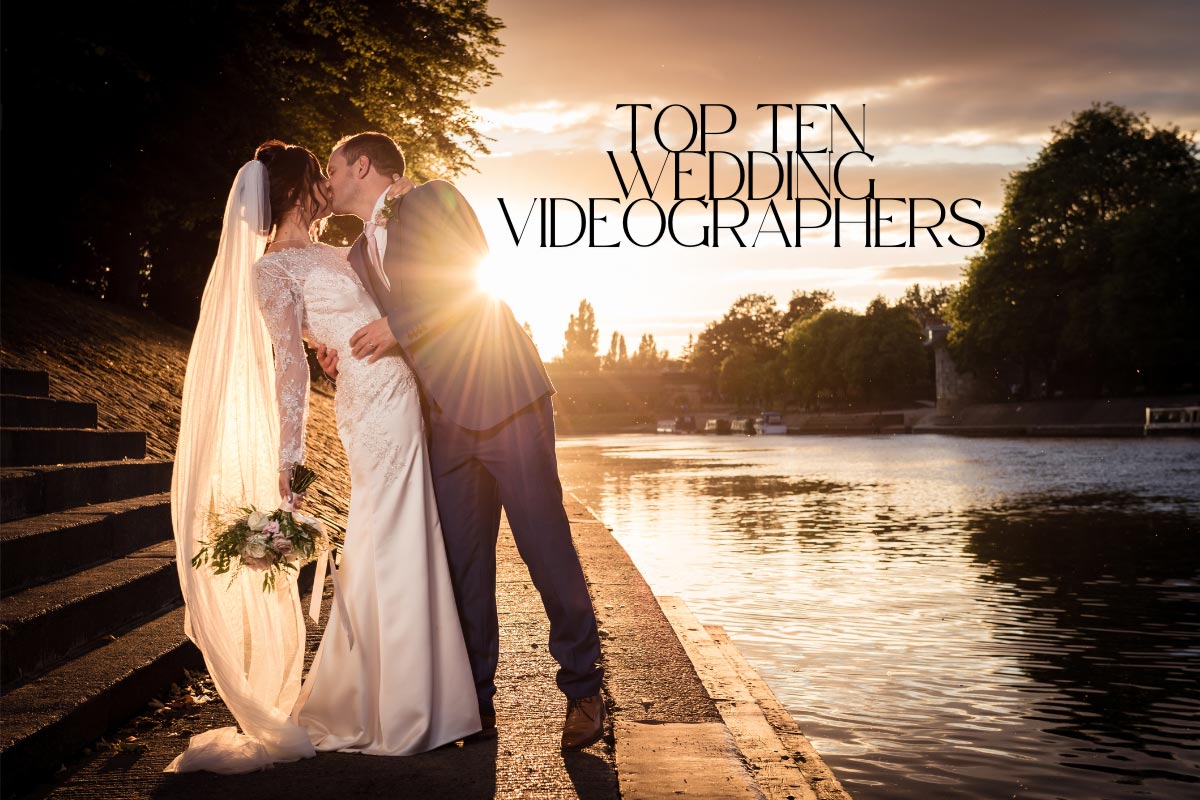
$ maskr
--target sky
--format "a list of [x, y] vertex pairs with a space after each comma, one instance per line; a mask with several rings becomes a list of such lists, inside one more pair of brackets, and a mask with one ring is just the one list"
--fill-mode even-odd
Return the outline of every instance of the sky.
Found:
[[[842, 247], [832, 247], [831, 226], [807, 233], [800, 248], [783, 246], [780, 236], [762, 235], [756, 246], [680, 247], [667, 241], [645, 248], [537, 247], [537, 211], [521, 244], [515, 244], [499, 199], [520, 226], [536, 197], [616, 197], [620, 187], [606, 151], [613, 150], [622, 169], [632, 168], [631, 112], [617, 103], [651, 103], [637, 118], [637, 151], [654, 174], [666, 156], [654, 136], [654, 117], [668, 105], [726, 104], [738, 115], [733, 132], [707, 139], [708, 147], [739, 153], [771, 149], [771, 119], [758, 103], [837, 103], [874, 160], [847, 157], [847, 194], [874, 178], [879, 197], [977, 198], [981, 206], [959, 205], [961, 213], [987, 225], [1001, 209], [1004, 178], [1033, 160], [1057, 127], [1096, 101], [1111, 101], [1148, 115], [1153, 125], [1200, 129], [1200, 2], [858, 2], [851, 4], [779, 2], [492, 0], [488, 11], [505, 22], [497, 79], [470, 100], [492, 152], [454, 180], [476, 209], [492, 250], [480, 278], [530, 324], [544, 359], [560, 353], [568, 318], [584, 297], [594, 306], [602, 355], [614, 330], [624, 334], [631, 351], [645, 332], [673, 355], [744, 293], [767, 293], [784, 305], [793, 290], [830, 289], [838, 306], [861, 310], [877, 294], [893, 300], [914, 282], [933, 287], [957, 282], [975, 247], [935, 246], [927, 234], [912, 248], [863, 247], [863, 225], [844, 226]], [[805, 109], [799, 145], [810, 150], [833, 144], [834, 157], [858, 148], [841, 121], [818, 109]], [[687, 118], [676, 108], [664, 113], [661, 137], [677, 150], [688, 137]], [[599, 241], [618, 241], [625, 202], [600, 206], [615, 222], [597, 226]], [[780, 112], [779, 149], [797, 147], [795, 112]], [[703, 192], [704, 156], [692, 156], [695, 174], [680, 179], [687, 194]], [[965, 225], [937, 229], [966, 243], [977, 237]], [[728, 114], [714, 107], [707, 127], [717, 132], [729, 124]], [[655, 198], [670, 209], [670, 163]], [[681, 228], [698, 237], [702, 218], [681, 216]], [[718, 188], [732, 176], [730, 162], [717, 161]], [[742, 230], [748, 244], [762, 221], [757, 212]], [[791, 203], [775, 199], [789, 227]], [[649, 216], [637, 213], [632, 226], [642, 232]], [[906, 218], [901, 211], [897, 238], [905, 240]], [[917, 221], [933, 223], [926, 204]], [[814, 196], [811, 181], [801, 196]]]

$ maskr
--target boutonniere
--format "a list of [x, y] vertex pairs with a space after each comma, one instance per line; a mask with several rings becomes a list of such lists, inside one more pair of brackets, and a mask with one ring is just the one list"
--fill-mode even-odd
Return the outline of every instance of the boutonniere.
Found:
[[381, 227], [386, 227], [389, 222], [396, 217], [396, 207], [399, 203], [392, 201], [387, 201], [376, 214], [374, 218], [375, 225]]
[[380, 209], [375, 215], [374, 222], [377, 226], [385, 226], [392, 220], [396, 218], [400, 205], [397, 201], [414, 188], [415, 184], [406, 177], [396, 175], [391, 186], [388, 190], [384, 205]]

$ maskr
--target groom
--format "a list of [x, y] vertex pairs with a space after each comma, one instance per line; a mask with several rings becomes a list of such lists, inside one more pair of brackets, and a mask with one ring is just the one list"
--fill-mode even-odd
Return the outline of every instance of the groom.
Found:
[[[328, 170], [333, 213], [358, 215], [365, 227], [348, 258], [385, 317], [360, 329], [351, 339], [352, 357], [375, 360], [396, 346], [416, 374], [429, 412], [431, 469], [449, 565], [474, 678], [485, 736], [495, 735], [494, 682], [500, 648], [496, 597], [496, 546], [502, 505], [507, 514], [517, 548], [542, 599], [550, 624], [549, 650], [560, 666], [556, 681], [568, 700], [561, 747], [579, 750], [602, 737], [605, 707], [600, 693], [602, 674], [596, 619], [563, 505], [557, 469], [551, 395], [555, 392], [533, 344], [506, 304], [482, 294], [475, 283], [475, 269], [489, 248], [470, 204], [452, 184], [438, 179], [418, 186], [392, 202], [387, 198], [393, 175], [404, 175], [405, 159], [395, 142], [385, 134], [369, 132], [343, 138], [329, 155]], [[336, 378], [338, 353], [320, 348], [317, 355], [329, 377]]]

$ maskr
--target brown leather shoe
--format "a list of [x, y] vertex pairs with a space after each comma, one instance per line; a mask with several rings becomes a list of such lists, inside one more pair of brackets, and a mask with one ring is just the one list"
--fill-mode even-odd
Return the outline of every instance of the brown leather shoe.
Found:
[[592, 696], [569, 700], [562, 738], [562, 750], [578, 750], [593, 744], [603, 736], [606, 711], [602, 695], [598, 694]]

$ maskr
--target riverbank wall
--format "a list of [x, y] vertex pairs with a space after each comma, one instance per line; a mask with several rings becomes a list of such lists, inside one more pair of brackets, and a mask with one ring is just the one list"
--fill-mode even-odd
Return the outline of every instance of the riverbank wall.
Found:
[[[1031, 437], [1042, 436], [1087, 437], [1142, 437], [1145, 433], [1146, 407], [1200, 406], [1200, 395], [1170, 395], [1086, 400], [1066, 399], [968, 405], [951, 414], [940, 414], [934, 409], [926, 406], [856, 413], [785, 413], [782, 418], [789, 435], [937, 434], [967, 436]], [[656, 433], [656, 422], [628, 413], [558, 415], [557, 422], [560, 433], [567, 435], [601, 435], [617, 433]], [[755, 415], [721, 409], [691, 412], [696, 435], [704, 435], [705, 424], [710, 420], [741, 420]]]

